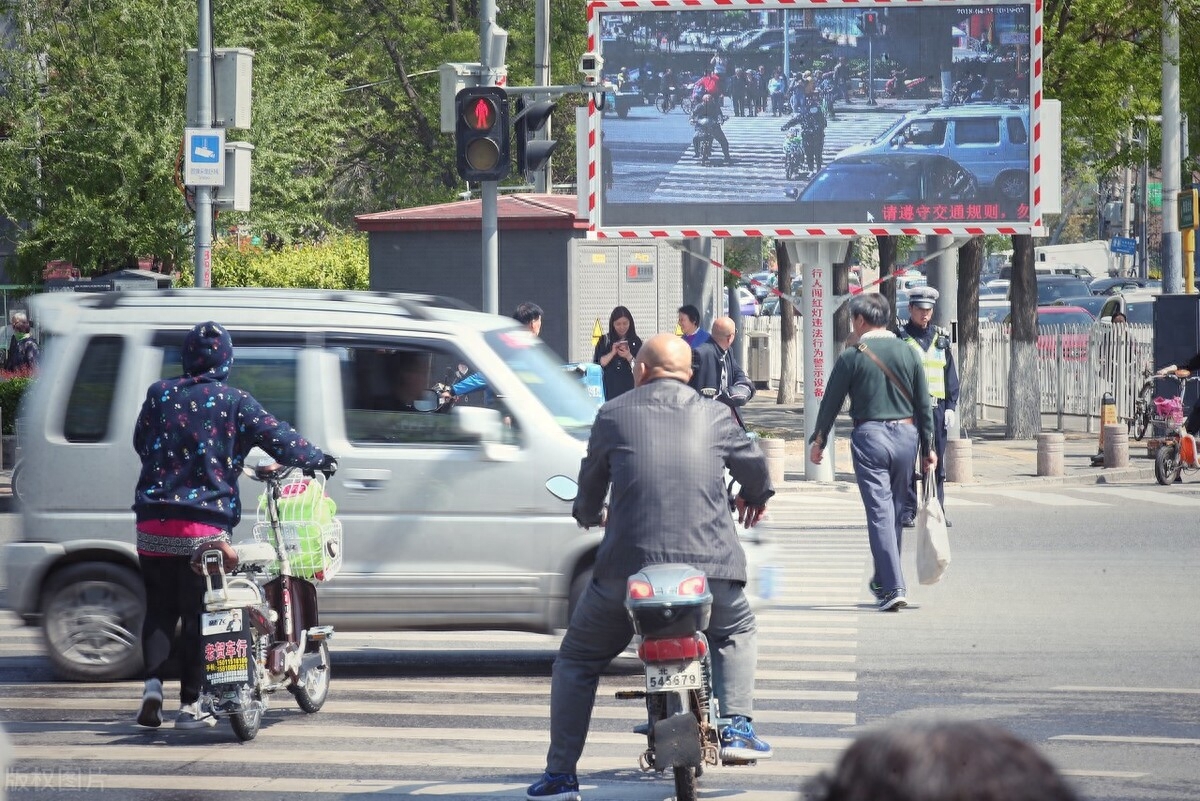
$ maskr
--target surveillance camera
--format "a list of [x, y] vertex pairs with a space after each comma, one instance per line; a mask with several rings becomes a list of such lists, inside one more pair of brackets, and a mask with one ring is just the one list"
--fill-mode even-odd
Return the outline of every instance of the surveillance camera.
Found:
[[594, 85], [599, 83], [601, 78], [601, 72], [604, 62], [602, 57], [598, 53], [592, 52], [588, 52], [581, 56], [579, 64], [579, 70], [583, 75], [583, 83], [586, 85]]

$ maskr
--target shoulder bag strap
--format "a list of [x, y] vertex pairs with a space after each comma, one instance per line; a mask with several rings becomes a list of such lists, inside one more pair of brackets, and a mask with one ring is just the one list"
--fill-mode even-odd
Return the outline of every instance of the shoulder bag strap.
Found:
[[868, 348], [866, 344], [860, 342], [857, 346], [857, 350], [865, 355], [869, 358], [884, 372], [887, 377], [913, 406], [915, 413], [916, 407], [911, 392], [900, 382], [892, 370], [887, 366]]

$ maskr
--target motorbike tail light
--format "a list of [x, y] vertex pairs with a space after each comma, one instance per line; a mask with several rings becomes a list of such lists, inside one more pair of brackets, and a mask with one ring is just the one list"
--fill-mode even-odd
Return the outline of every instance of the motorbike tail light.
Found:
[[694, 576], [684, 580], [680, 583], [677, 591], [680, 596], [695, 596], [704, 595], [706, 588], [706, 578], [703, 576]]
[[643, 640], [638, 649], [639, 656], [645, 663], [675, 662], [703, 657], [707, 652], [706, 641], [698, 635], [692, 635], [685, 637]]
[[636, 579], [633, 579], [628, 582], [627, 589], [627, 597], [633, 599], [644, 599], [654, 597], [654, 591], [652, 585], [648, 582]]

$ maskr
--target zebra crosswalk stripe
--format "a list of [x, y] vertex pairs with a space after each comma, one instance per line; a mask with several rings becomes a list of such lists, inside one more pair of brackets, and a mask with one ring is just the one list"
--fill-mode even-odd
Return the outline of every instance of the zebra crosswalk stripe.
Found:
[[[784, 169], [784, 143], [786, 135], [779, 127], [787, 119], [760, 115], [756, 117], [732, 117], [723, 126], [734, 164], [725, 167], [720, 162], [721, 150], [719, 143], [714, 143], [713, 163], [708, 166], [702, 165], [690, 146], [654, 192], [656, 199], [686, 201], [701, 193], [709, 202], [744, 202], [749, 199], [786, 199], [786, 189], [804, 186], [805, 180], [787, 180]], [[823, 150], [825, 164], [847, 147], [865, 142], [886, 130], [896, 119], [895, 115], [882, 113], [843, 111], [827, 126]]]

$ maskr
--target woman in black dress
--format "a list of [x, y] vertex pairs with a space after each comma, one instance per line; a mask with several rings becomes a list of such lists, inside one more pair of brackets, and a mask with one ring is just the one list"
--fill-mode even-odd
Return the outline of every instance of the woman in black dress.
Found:
[[600, 338], [595, 349], [593, 360], [602, 367], [605, 399], [610, 400], [632, 389], [634, 385], [632, 363], [641, 348], [642, 342], [637, 336], [631, 314], [625, 306], [617, 306], [611, 311], [608, 333]]

